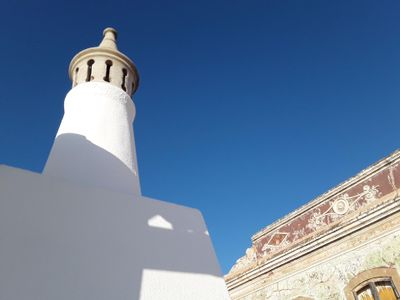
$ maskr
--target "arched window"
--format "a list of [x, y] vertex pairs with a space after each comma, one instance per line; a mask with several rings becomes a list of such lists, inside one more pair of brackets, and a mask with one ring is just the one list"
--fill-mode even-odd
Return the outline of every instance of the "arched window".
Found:
[[113, 64], [111, 60], [107, 60], [105, 61], [106, 67], [106, 73], [104, 77], [103, 78], [104, 81], [110, 82], [110, 71], [111, 67]]
[[123, 72], [122, 75], [122, 82], [121, 87], [125, 92], [126, 90], [126, 79], [128, 72], [127, 74], [127, 69], [123, 68], [122, 71]]
[[86, 81], [88, 82], [92, 80], [93, 79], [92, 72], [92, 67], [95, 62], [93, 59], [91, 59], [87, 61], [87, 76]]
[[387, 268], [384, 267], [380, 268], [374, 268], [360, 273], [349, 282], [345, 289], [345, 293], [348, 300], [396, 300], [400, 299], [400, 277], [395, 268]]

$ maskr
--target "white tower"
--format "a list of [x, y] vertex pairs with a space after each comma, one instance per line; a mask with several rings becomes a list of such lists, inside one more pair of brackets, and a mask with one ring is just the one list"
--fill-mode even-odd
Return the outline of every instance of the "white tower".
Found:
[[108, 28], [104, 31], [104, 38], [99, 47], [87, 49], [77, 54], [70, 63], [69, 73], [74, 85], [65, 100], [65, 112], [43, 174], [38, 174], [0, 165], [0, 299], [15, 300], [29, 299], [86, 300], [228, 300], [229, 296], [217, 260], [206, 225], [200, 212], [195, 209], [142, 196], [140, 192], [132, 124], [135, 114], [135, 108], [130, 96], [138, 87], [138, 74], [132, 61], [116, 49], [116, 30]]
[[133, 130], [132, 125], [135, 115], [135, 108], [131, 96], [137, 89], [139, 80], [138, 73], [134, 64], [127, 56], [118, 51], [116, 43], [117, 33], [114, 28], [106, 28], [104, 32], [104, 38], [98, 47], [90, 48], [81, 51], [72, 59], [69, 69], [69, 76], [73, 83], [72, 88], [65, 98], [64, 107], [64, 115], [43, 173], [52, 176], [69, 180], [80, 184], [101, 187], [138, 196], [140, 195], [140, 187]]

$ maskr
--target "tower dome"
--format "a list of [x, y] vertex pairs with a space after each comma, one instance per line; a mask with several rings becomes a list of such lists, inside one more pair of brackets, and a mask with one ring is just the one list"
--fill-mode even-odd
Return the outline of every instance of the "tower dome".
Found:
[[108, 27], [103, 32], [103, 39], [98, 47], [94, 47], [83, 50], [74, 56], [70, 63], [69, 70], [69, 76], [72, 81], [72, 86], [75, 87], [75, 86], [85, 82], [107, 82], [122, 89], [130, 96], [132, 96], [138, 88], [139, 78], [138, 72], [133, 62], [125, 55], [118, 50], [116, 42], [117, 38], [117, 31], [113, 28]]

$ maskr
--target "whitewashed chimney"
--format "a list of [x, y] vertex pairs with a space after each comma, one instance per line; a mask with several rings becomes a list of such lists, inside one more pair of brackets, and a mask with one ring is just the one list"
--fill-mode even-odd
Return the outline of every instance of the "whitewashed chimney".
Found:
[[135, 107], [131, 97], [138, 87], [139, 77], [135, 66], [130, 59], [119, 51], [116, 44], [117, 32], [112, 28], [105, 28], [103, 40], [98, 47], [85, 49], [77, 54], [72, 60], [69, 67], [69, 75], [72, 82], [72, 88], [66, 96], [64, 104], [64, 115], [48, 159], [44, 169], [43, 174], [72, 181], [84, 185], [95, 186], [140, 196], [140, 187], [133, 130], [132, 126], [135, 115]]

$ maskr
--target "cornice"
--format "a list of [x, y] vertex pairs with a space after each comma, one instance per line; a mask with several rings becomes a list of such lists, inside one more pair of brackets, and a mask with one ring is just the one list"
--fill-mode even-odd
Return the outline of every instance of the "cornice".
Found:
[[331, 189], [297, 209], [278, 220], [269, 225], [252, 236], [253, 243], [263, 236], [275, 230], [279, 227], [288, 222], [298, 217], [305, 212], [317, 206], [328, 199], [334, 197], [350, 187], [358, 184], [362, 181], [367, 179], [386, 167], [399, 161], [400, 161], [400, 149], [397, 149], [392, 153], [388, 156], [384, 158], [372, 165], [363, 170], [356, 175], [350, 178]]
[[312, 236], [300, 240], [284, 251], [270, 259], [259, 261], [243, 271], [226, 275], [225, 278], [227, 284], [228, 290], [232, 290], [253, 280], [269, 272], [321, 248], [333, 243], [345, 237], [384, 219], [391, 215], [400, 213], [400, 197], [398, 197], [400, 190], [396, 190], [377, 203], [373, 203], [339, 221], [331, 226], [330, 230], [321, 233], [317, 232]]

